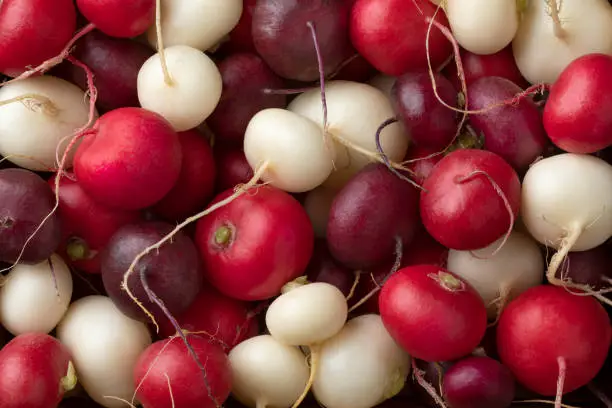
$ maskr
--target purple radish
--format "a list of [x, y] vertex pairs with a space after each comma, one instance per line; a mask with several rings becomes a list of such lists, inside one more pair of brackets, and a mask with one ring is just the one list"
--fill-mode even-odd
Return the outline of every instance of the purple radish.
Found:
[[557, 272], [557, 277], [571, 280], [574, 283], [590, 285], [594, 290], [599, 290], [610, 286], [612, 282], [612, 271], [610, 267], [612, 264], [612, 253], [606, 245], [601, 245], [590, 250], [582, 251], [570, 252], [567, 256], [563, 264]]
[[306, 271], [306, 275], [310, 282], [323, 282], [331, 284], [335, 286], [347, 297], [350, 293], [355, 277], [351, 271], [334, 260], [329, 251], [327, 243], [321, 239], [316, 240], [312, 257]]

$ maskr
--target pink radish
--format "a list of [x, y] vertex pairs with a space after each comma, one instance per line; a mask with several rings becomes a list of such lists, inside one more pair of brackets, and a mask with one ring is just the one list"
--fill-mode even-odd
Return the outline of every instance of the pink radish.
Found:
[[127, 3], [121, 0], [77, 0], [76, 3], [79, 10], [83, 16], [97, 27], [101, 31], [110, 36], [116, 37], [127, 38], [135, 37], [143, 33], [153, 24], [155, 15], [155, 0], [132, 0]]

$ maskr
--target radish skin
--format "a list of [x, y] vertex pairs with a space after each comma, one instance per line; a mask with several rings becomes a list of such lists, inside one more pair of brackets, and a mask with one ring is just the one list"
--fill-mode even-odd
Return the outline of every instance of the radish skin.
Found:
[[334, 199], [337, 193], [336, 189], [320, 186], [310, 191], [306, 196], [303, 205], [312, 223], [315, 235], [318, 238], [325, 238], [326, 234], [330, 210]]

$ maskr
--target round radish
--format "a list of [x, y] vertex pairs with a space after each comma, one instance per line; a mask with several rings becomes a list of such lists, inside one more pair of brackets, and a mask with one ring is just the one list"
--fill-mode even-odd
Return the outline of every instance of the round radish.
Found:
[[435, 166], [444, 156], [440, 154], [441, 150], [439, 149], [427, 147], [423, 147], [416, 145], [411, 145], [404, 160], [408, 162], [406, 165], [414, 174], [412, 176], [413, 180], [420, 185], [424, 184], [425, 179], [429, 176]]
[[239, 184], [246, 184], [254, 175], [253, 169], [250, 166], [243, 151], [236, 148], [224, 148], [219, 146], [215, 146], [214, 153], [214, 157], [216, 165], [216, 176], [215, 191], [220, 192], [233, 188]]
[[228, 36], [227, 42], [223, 43], [224, 50], [228, 50], [231, 52], [256, 52], [253, 42], [252, 33], [252, 18], [254, 9], [258, 0], [243, 0], [243, 11], [239, 20]]
[[561, 268], [557, 273], [557, 277], [570, 280], [575, 283], [588, 285], [595, 290], [599, 290], [609, 287], [612, 282], [612, 271], [609, 267], [612, 262], [612, 253], [608, 245], [604, 244], [590, 250], [577, 252], [570, 252], [566, 260]]
[[339, 264], [330, 254], [326, 241], [318, 238], [315, 242], [313, 254], [308, 265], [305, 275], [309, 282], [323, 282], [331, 284], [337, 287], [345, 296], [349, 295], [355, 280], [355, 274], [345, 267]]
[[319, 238], [325, 238], [328, 224], [330, 210], [334, 199], [337, 193], [336, 189], [324, 186], [320, 186], [307, 193], [304, 203], [304, 207], [309, 216], [314, 229], [315, 235]]
[[115, 37], [123, 37], [128, 38], [135, 37], [145, 32], [154, 21], [155, 13], [155, 0], [132, 0], [127, 3], [121, 0], [77, 0], [76, 3], [81, 14], [96, 26], [96, 28], [108, 35]]
[[394, 84], [398, 78], [391, 76], [383, 74], [378, 74], [371, 79], [368, 84], [378, 89], [384, 93], [391, 100], [391, 92]]

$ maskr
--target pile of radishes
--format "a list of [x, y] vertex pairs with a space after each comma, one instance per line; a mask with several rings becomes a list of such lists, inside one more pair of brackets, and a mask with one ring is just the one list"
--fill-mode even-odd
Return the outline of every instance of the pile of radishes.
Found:
[[553, 406], [612, 407], [611, 301], [612, 275], [612, 1], [595, 0], [0, 0], [0, 403], [0, 408], [104, 407], [185, 408], [373, 408], [493, 408]]

